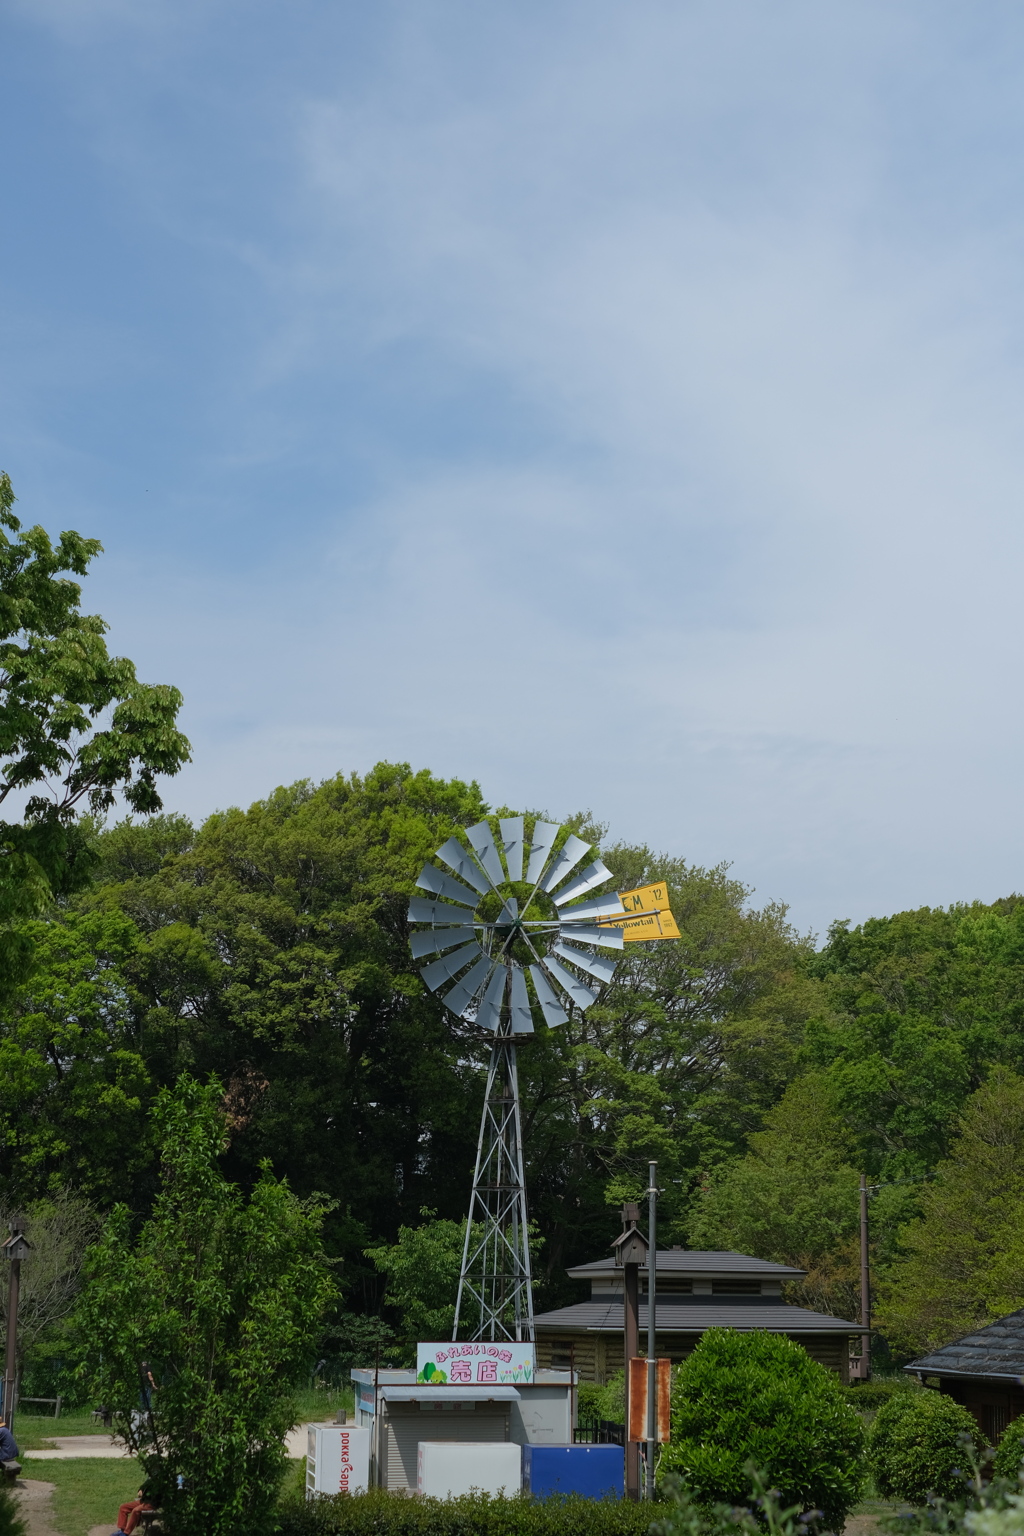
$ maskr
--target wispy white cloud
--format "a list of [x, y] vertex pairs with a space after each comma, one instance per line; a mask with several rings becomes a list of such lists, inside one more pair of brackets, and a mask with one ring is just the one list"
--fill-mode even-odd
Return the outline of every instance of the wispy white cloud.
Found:
[[[594, 808], [619, 831], [714, 861], [726, 856], [767, 895], [789, 897], [802, 921], [999, 892], [1021, 883], [1014, 763], [1022, 745], [1015, 705], [1024, 472], [1019, 198], [1024, 122], [1010, 59], [1021, 59], [1024, 21], [958, 4], [664, 3], [530, 5], [501, 12], [436, 0], [366, 12], [306, 3], [275, 64], [283, 13], [264, 5], [244, 38], [249, 75], [224, 72], [240, 13], [228, 4], [186, 14], [171, 51], [187, 64], [189, 109], [153, 45], [140, 78], [87, 109], [128, 199], [170, 238], [182, 261], [244, 274], [248, 320], [213, 349], [211, 375], [195, 380], [207, 431], [189, 472], [246, 544], [238, 575], [190, 534], [179, 560], [145, 569], [145, 541], [103, 581], [133, 645], [185, 685], [200, 754], [176, 795], [196, 809], [265, 792], [275, 781], [398, 756], [481, 780], [496, 800]], [[45, 14], [69, 48], [90, 49], [87, 9], [53, 0]], [[266, 113], [248, 158], [244, 140], [258, 108]], [[209, 166], [201, 129], [218, 125]]]

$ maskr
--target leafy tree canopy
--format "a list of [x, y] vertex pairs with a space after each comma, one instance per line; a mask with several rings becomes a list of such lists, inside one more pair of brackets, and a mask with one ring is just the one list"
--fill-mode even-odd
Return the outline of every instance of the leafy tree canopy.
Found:
[[859, 1222], [859, 1174], [851, 1162], [855, 1152], [854, 1138], [838, 1111], [827, 1080], [817, 1073], [799, 1077], [765, 1118], [765, 1128], [749, 1137], [750, 1153], [708, 1174], [695, 1204], [690, 1227], [690, 1240], [693, 1247], [732, 1249], [809, 1271], [799, 1299], [853, 1319], [858, 1304], [856, 1235]]
[[[102, 1203], [121, 1198], [144, 1210], [154, 1191], [154, 1148], [147, 1110], [155, 1093], [185, 1072], [222, 1079], [232, 1120], [231, 1175], [246, 1185], [267, 1156], [301, 1193], [325, 1189], [339, 1204], [327, 1227], [354, 1306], [377, 1311], [383, 1286], [363, 1250], [393, 1244], [426, 1204], [450, 1223], [464, 1220], [476, 1143], [486, 1046], [427, 992], [408, 951], [407, 905], [420, 866], [453, 831], [488, 813], [477, 787], [382, 763], [368, 773], [282, 789], [247, 809], [218, 813], [197, 830], [176, 815], [130, 820], [92, 836], [96, 865], [90, 889], [31, 931], [41, 967], [0, 1016], [0, 1159], [10, 1187], [31, 1199], [75, 1169], [75, 1180]], [[545, 1239], [538, 1259], [542, 1305], [571, 1294], [563, 1268], [606, 1249], [612, 1202], [641, 1182], [651, 1152], [662, 1157], [669, 1189], [665, 1218], [681, 1222], [689, 1185], [708, 1148], [737, 1150], [796, 1070], [802, 1029], [821, 989], [798, 974], [807, 946], [788, 929], [783, 908], [750, 911], [747, 890], [723, 869], [704, 870], [624, 845], [604, 851], [620, 887], [665, 877], [683, 936], [678, 942], [631, 946], [597, 1006], [559, 1031], [540, 1031], [519, 1056], [531, 1211]], [[572, 828], [599, 841], [601, 829], [577, 816]]]
[[397, 1346], [388, 1351], [404, 1364], [413, 1363], [417, 1341], [443, 1340], [452, 1337], [457, 1289], [465, 1231], [465, 1222], [437, 1219], [437, 1212], [425, 1207], [419, 1214], [426, 1220], [417, 1227], [400, 1226], [397, 1243], [367, 1249], [367, 1255], [388, 1281], [384, 1301], [398, 1313], [401, 1325]]
[[[0, 822], [0, 923], [41, 910], [50, 898], [81, 886], [89, 868], [88, 848], [75, 819], [82, 808], [102, 814], [120, 794], [131, 809], [148, 814], [160, 808], [156, 775], [175, 773], [189, 757], [189, 743], [175, 726], [182, 695], [172, 686], [140, 684], [131, 661], [108, 655], [103, 619], [80, 612], [81, 587], [66, 574], [83, 575], [102, 546], [69, 530], [55, 544], [40, 526], [24, 529], [13, 512], [14, 496], [9, 476], [0, 473], [0, 803], [21, 804], [21, 820]], [[8, 974], [27, 952], [6, 929]]]
[[985, 1084], [970, 1097], [948, 1157], [938, 1164], [933, 1181], [922, 1187], [920, 1216], [901, 1233], [902, 1255], [888, 1268], [878, 1304], [878, 1321], [895, 1345], [913, 1354], [947, 1342], [1024, 1305], [1024, 1078], [1008, 1067], [996, 1067]]
[[808, 960], [807, 973], [824, 983], [830, 1009], [808, 1026], [806, 1050], [809, 1060], [829, 1074], [859, 1143], [862, 1164], [885, 1180], [924, 1174], [944, 1154], [964, 1101], [997, 1062], [1024, 1072], [1024, 898], [1013, 896], [986, 906], [979, 903], [902, 913], [872, 920], [853, 930], [845, 923], [833, 924], [826, 947]]

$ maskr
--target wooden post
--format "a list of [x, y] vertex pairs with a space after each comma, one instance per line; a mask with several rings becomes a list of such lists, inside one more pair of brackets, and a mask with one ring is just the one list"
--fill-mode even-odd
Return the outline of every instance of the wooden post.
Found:
[[864, 1331], [862, 1335], [862, 1379], [866, 1380], [870, 1379], [870, 1338], [871, 1316], [869, 1253], [868, 1189], [866, 1177], [862, 1172], [860, 1180], [860, 1320]]
[[20, 1283], [20, 1258], [13, 1258], [10, 1262], [9, 1294], [7, 1316], [6, 1360], [3, 1396], [3, 1414], [9, 1429], [13, 1429], [15, 1405], [17, 1365], [17, 1329]]
[[[648, 1243], [638, 1229], [639, 1203], [627, 1202], [622, 1209], [623, 1232], [611, 1245], [615, 1252], [615, 1265], [623, 1269], [624, 1363], [627, 1383], [631, 1368], [630, 1362], [639, 1355], [639, 1269], [648, 1263]], [[638, 1444], [630, 1443], [628, 1433], [625, 1437], [625, 1485], [627, 1497], [637, 1501], [640, 1496], [640, 1449]]]

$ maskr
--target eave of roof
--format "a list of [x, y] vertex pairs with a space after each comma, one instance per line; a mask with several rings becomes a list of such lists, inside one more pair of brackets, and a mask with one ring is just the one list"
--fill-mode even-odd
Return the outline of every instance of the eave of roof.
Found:
[[904, 1370], [916, 1374], [982, 1378], [998, 1380], [1019, 1380], [1024, 1377], [1024, 1310], [1019, 1310], [944, 1346], [910, 1363]]
[[462, 1386], [454, 1384], [439, 1386], [387, 1384], [380, 1389], [380, 1394], [387, 1402], [401, 1402], [486, 1401], [521, 1401], [521, 1393], [514, 1387], [505, 1385], [483, 1386]]
[[956, 1370], [946, 1366], [940, 1368], [921, 1370], [912, 1365], [903, 1368], [913, 1374], [985, 1381], [1012, 1382], [1024, 1387], [1024, 1375], [993, 1371]]
[[[670, 1296], [658, 1300], [656, 1308], [656, 1326], [658, 1333], [700, 1333], [711, 1327], [728, 1327], [743, 1330], [763, 1329], [774, 1332], [824, 1332], [851, 1333], [863, 1331], [859, 1324], [761, 1298], [697, 1296]], [[534, 1323], [540, 1331], [578, 1331], [622, 1334], [624, 1325], [624, 1307], [621, 1298], [594, 1299], [538, 1315]], [[639, 1305], [639, 1323], [641, 1332], [647, 1327], [647, 1305], [642, 1298]]]
[[[806, 1274], [804, 1270], [757, 1259], [751, 1256], [728, 1251], [707, 1251], [672, 1249], [658, 1252], [656, 1262], [657, 1271], [680, 1277], [698, 1277], [703, 1278], [744, 1276], [783, 1279], [797, 1279]], [[566, 1272], [573, 1279], [589, 1279], [622, 1276], [624, 1270], [610, 1257], [570, 1268]], [[646, 1264], [639, 1266], [643, 1271], [647, 1268]]]

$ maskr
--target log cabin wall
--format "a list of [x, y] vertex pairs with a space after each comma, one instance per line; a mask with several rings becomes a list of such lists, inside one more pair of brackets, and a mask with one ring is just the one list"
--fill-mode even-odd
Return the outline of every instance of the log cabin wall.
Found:
[[967, 1409], [975, 1419], [984, 1435], [992, 1444], [996, 1444], [1009, 1423], [1024, 1413], [1024, 1390], [1015, 1384], [987, 1381], [983, 1378], [962, 1379], [940, 1378], [940, 1390]]
[[[538, 1368], [567, 1368], [574, 1364], [581, 1380], [603, 1385], [615, 1374], [625, 1369], [622, 1336], [592, 1333], [573, 1334], [568, 1332], [557, 1334], [538, 1331], [536, 1347]], [[849, 1381], [849, 1341], [846, 1335], [824, 1334], [820, 1335], [788, 1335], [806, 1349], [809, 1355], [837, 1375], [844, 1383]], [[670, 1359], [675, 1366], [686, 1359], [699, 1341], [700, 1333], [659, 1335], [656, 1341], [658, 1357]], [[640, 1341], [645, 1351], [646, 1337]]]

